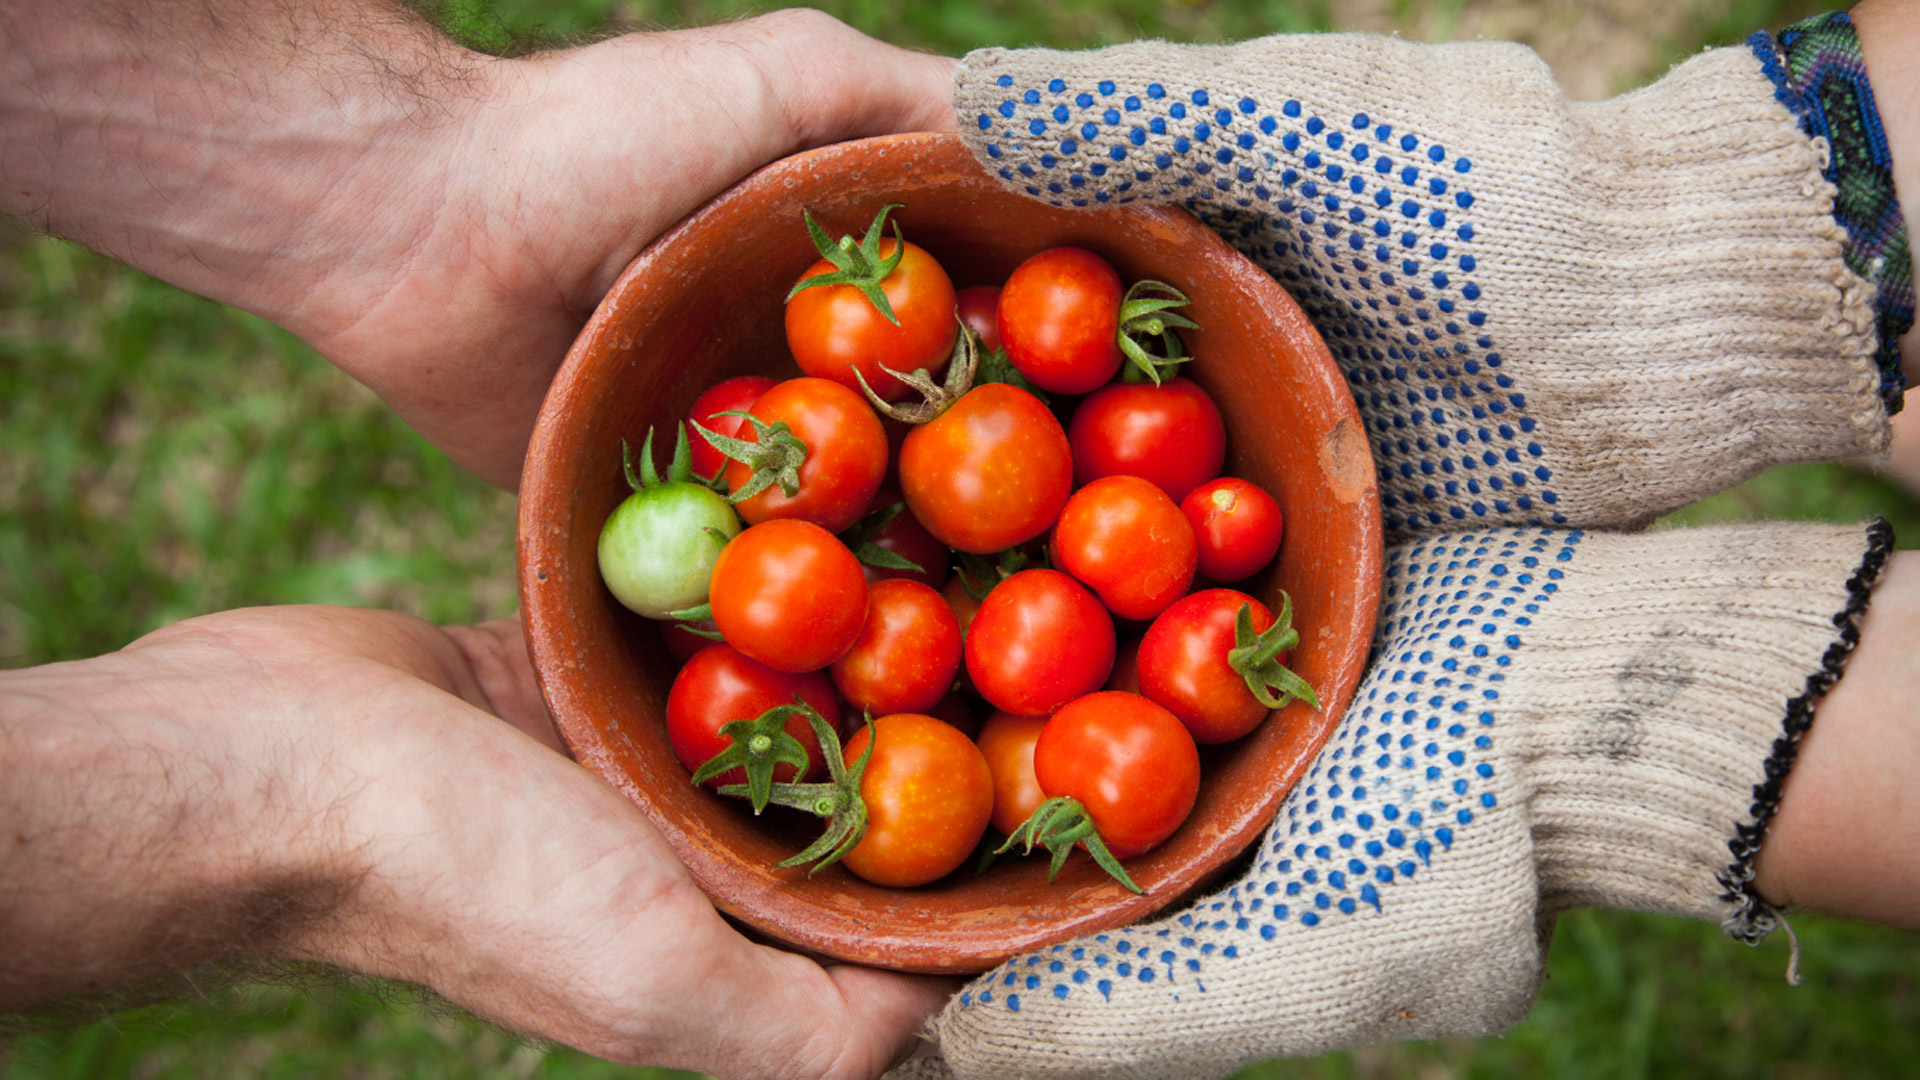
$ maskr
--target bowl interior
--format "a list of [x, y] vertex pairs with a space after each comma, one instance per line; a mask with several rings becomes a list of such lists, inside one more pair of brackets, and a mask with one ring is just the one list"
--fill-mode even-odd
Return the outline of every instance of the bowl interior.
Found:
[[[1367, 442], [1344, 382], [1302, 312], [1276, 284], [1183, 211], [1135, 205], [1090, 210], [1056, 208], [1012, 193], [983, 172], [955, 136], [910, 134], [832, 146], [787, 159], [752, 175], [655, 242], [621, 277], [574, 345], [539, 417], [520, 491], [520, 582], [533, 660], [559, 729], [575, 757], [641, 806], [720, 909], [760, 933], [808, 952], [905, 971], [979, 971], [1021, 951], [1135, 921], [1189, 892], [1253, 842], [1352, 698], [1369, 648], [1381, 573], [1379, 506]], [[815, 825], [773, 811], [757, 820], [739, 803], [693, 787], [667, 742], [662, 718], [675, 667], [652, 624], [620, 607], [599, 581], [595, 550], [601, 523], [627, 492], [621, 472], [621, 439], [638, 446], [650, 426], [666, 436], [707, 386], [736, 374], [795, 375], [784, 337], [782, 297], [816, 257], [800, 218], [805, 206], [833, 236], [861, 233], [884, 201], [905, 204], [895, 215], [907, 237], [938, 257], [958, 286], [1000, 283], [1025, 257], [1053, 245], [1079, 245], [1105, 255], [1127, 281], [1153, 276], [1185, 290], [1200, 325], [1188, 374], [1219, 402], [1229, 434], [1228, 470], [1273, 492], [1285, 515], [1286, 535], [1277, 566], [1243, 587], [1276, 608], [1280, 589], [1291, 594], [1302, 639], [1291, 664], [1322, 696], [1323, 712], [1294, 702], [1242, 741], [1203, 751], [1203, 788], [1191, 818], [1166, 844], [1128, 864], [1147, 895], [1128, 894], [1085, 858], [1075, 857], [1049, 885], [1044, 857], [1006, 860], [979, 878], [965, 869], [934, 885], [901, 891], [868, 885], [837, 866], [815, 875], [772, 867], [818, 834]]]

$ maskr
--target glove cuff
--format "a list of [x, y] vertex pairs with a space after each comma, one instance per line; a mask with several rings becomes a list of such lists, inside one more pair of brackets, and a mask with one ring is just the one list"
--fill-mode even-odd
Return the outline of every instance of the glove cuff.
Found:
[[1531, 632], [1553, 647], [1536, 658], [1530, 678], [1510, 691], [1509, 707], [1526, 718], [1524, 757], [1543, 911], [1589, 906], [1623, 907], [1719, 920], [1731, 936], [1753, 943], [1772, 929], [1776, 915], [1751, 891], [1752, 865], [1818, 699], [1833, 685], [1858, 638], [1857, 624], [1892, 545], [1891, 530], [1877, 520], [1863, 527], [1786, 524], [1666, 532], [1634, 536], [1587, 534], [1583, 545], [1589, 578], [1580, 591], [1557, 598]]

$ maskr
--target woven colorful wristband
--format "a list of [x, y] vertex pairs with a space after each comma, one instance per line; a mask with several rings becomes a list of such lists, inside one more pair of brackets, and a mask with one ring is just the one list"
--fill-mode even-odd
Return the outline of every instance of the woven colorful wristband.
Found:
[[1747, 42], [1776, 86], [1776, 97], [1794, 111], [1807, 135], [1826, 140], [1831, 150], [1824, 176], [1837, 187], [1833, 215], [1850, 236], [1843, 255], [1848, 268], [1876, 286], [1874, 305], [1882, 397], [1890, 414], [1900, 411], [1904, 384], [1897, 342], [1913, 326], [1915, 301], [1910, 241], [1896, 193], [1886, 138], [1852, 21], [1843, 11], [1806, 19], [1781, 31], [1776, 39], [1764, 32], [1755, 32]]

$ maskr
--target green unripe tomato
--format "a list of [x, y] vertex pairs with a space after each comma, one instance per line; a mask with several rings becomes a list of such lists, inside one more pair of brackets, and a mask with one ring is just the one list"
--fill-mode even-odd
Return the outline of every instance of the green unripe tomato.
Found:
[[673, 611], [706, 604], [712, 568], [724, 543], [742, 529], [739, 517], [723, 496], [695, 482], [669, 482], [646, 486], [627, 497], [605, 521], [598, 543], [598, 562], [603, 579], [621, 604], [641, 615], [658, 620]]

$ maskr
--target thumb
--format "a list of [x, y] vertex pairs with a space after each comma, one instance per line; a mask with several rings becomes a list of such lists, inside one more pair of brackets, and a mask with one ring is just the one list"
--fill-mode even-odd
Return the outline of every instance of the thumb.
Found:
[[871, 38], [825, 13], [810, 9], [793, 9], [774, 13], [713, 31], [730, 37], [750, 54], [767, 81], [767, 88], [790, 129], [793, 151], [844, 140], [907, 131], [954, 130], [955, 122], [949, 103], [950, 87], [959, 62], [951, 58], [908, 50]]

